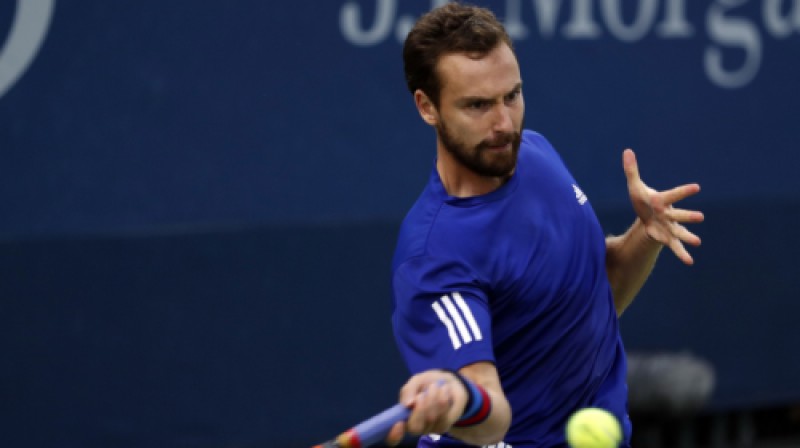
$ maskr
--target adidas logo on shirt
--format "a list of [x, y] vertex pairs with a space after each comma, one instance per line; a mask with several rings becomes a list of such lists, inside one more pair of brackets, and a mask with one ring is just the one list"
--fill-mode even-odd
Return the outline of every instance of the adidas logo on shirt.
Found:
[[587, 197], [577, 185], [573, 184], [572, 186], [574, 190], [576, 198], [576, 199], [580, 205], [584, 205], [587, 201], [588, 199]]
[[459, 292], [453, 292], [453, 293], [445, 295], [431, 305], [438, 318], [446, 327], [454, 349], [457, 350], [463, 345], [482, 340], [482, 334], [473, 314]]

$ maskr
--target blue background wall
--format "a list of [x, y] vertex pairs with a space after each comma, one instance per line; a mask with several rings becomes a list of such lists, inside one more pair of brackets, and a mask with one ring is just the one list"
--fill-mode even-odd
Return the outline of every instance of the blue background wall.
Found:
[[[0, 354], [0, 438], [12, 446], [67, 446], [240, 445], [307, 446], [390, 404], [406, 374], [392, 341], [389, 325], [389, 263], [398, 224], [426, 180], [433, 156], [434, 134], [419, 120], [402, 77], [401, 40], [411, 22], [439, 2], [389, 0], [268, 2], [247, 0], [237, 2], [132, 0], [81, 2], [20, 0], [0, 4], [0, 92], [0, 205]], [[622, 324], [629, 350], [687, 350], [714, 361], [719, 381], [711, 406], [720, 409], [800, 402], [798, 316], [800, 196], [800, 1], [690, 0], [478, 1], [494, 9], [511, 31], [523, 71], [527, 126], [545, 134], [562, 153], [609, 233], [622, 232], [632, 220], [620, 160], [624, 147], [636, 149], [644, 181], [659, 189], [696, 180], [704, 192], [684, 205], [706, 211], [707, 222], [694, 228], [705, 241], [694, 253], [697, 265], [688, 269], [667, 253]], [[15, 28], [34, 30], [38, 23], [44, 31], [41, 46], [31, 45], [31, 65], [11, 49]]]

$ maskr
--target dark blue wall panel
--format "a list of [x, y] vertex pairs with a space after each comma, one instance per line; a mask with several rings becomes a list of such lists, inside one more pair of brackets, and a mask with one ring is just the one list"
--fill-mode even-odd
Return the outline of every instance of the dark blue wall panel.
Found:
[[362, 225], [343, 228], [315, 227], [274, 227], [198, 234], [10, 243], [0, 245], [0, 351], [4, 355], [0, 375], [0, 414], [4, 419], [0, 435], [6, 446], [249, 446], [309, 446], [393, 402], [407, 373], [393, 345], [389, 321], [390, 307], [387, 259], [392, 249], [395, 226]]

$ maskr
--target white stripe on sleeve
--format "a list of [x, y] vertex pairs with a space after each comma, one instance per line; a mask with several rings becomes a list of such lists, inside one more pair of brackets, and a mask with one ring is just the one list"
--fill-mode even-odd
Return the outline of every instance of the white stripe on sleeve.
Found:
[[449, 319], [439, 303], [435, 302], [431, 305], [440, 320], [444, 324], [447, 329], [449, 335], [454, 349], [458, 350], [461, 346], [461, 342], [454, 328], [452, 321]]
[[475, 319], [473, 314], [470, 309], [459, 292], [454, 292], [452, 295], [456, 303], [467, 321], [476, 341], [482, 340], [482, 333]]
[[454, 321], [465, 345], [472, 342], [473, 338], [468, 329], [463, 319], [457, 310], [449, 296], [445, 295], [446, 296], [442, 296], [441, 301], [444, 303], [445, 307], [453, 321]]

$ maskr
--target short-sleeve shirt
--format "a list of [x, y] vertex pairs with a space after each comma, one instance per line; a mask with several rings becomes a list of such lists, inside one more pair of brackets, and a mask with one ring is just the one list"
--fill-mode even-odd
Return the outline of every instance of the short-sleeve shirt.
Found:
[[[403, 221], [393, 262], [393, 327], [397, 345], [412, 374], [431, 369], [457, 370], [472, 363], [487, 361], [495, 364], [505, 394], [512, 408], [512, 424], [503, 443], [514, 448], [565, 446], [564, 430], [568, 416], [581, 407], [596, 406], [610, 410], [622, 421], [627, 440], [630, 435], [630, 422], [627, 416], [626, 362], [611, 291], [605, 268], [605, 237], [589, 201], [550, 143], [540, 134], [525, 130], [523, 134], [515, 172], [505, 184], [488, 194], [463, 198], [448, 195], [434, 166], [426, 187]], [[431, 446], [466, 446], [446, 435], [425, 441]]]

